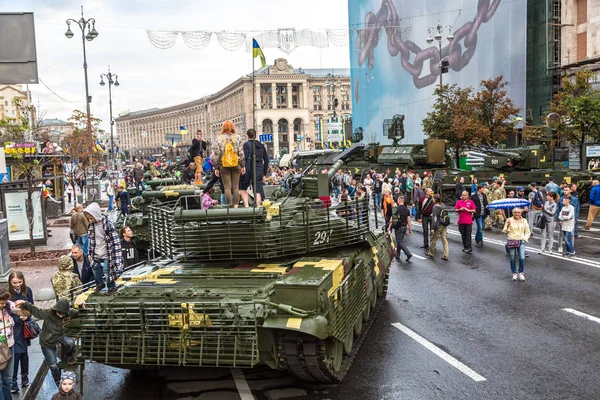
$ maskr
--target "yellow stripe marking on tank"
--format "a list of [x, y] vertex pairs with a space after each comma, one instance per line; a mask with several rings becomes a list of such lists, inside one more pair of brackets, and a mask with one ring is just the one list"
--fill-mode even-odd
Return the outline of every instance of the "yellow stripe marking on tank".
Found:
[[302, 318], [288, 318], [286, 325], [286, 328], [299, 329], [300, 329], [302, 321]]
[[299, 261], [295, 263], [293, 267], [303, 267], [309, 265], [313, 265], [317, 263], [318, 262], [312, 261]]
[[571, 184], [571, 177], [567, 176], [563, 177], [563, 179], [564, 180], [569, 184]]
[[173, 280], [175, 279], [157, 278], [152, 278], [144, 280], [144, 282], [149, 282], [161, 285], [164, 284], [171, 284], [177, 281]]
[[160, 269], [157, 271], [153, 271], [138, 275], [131, 277], [131, 281], [138, 282], [147, 280], [151, 279], [155, 279], [161, 276], [162, 275], [166, 275], [178, 270], [182, 267], [180, 266], [171, 266], [173, 267], [168, 267]]
[[371, 249], [373, 254], [375, 255], [378, 254], [378, 250], [374, 245]]
[[174, 197], [179, 196], [179, 192], [175, 191], [163, 191], [163, 194], [167, 197]]
[[[76, 305], [86, 301], [90, 295], [94, 293], [94, 288], [90, 288], [85, 292], [77, 296], [75, 303]], [[74, 308], [78, 308], [77, 306]]]

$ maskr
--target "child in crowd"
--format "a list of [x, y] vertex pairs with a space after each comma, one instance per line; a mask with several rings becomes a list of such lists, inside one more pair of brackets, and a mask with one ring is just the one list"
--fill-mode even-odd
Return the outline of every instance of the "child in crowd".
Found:
[[74, 273], [74, 267], [72, 258], [67, 255], [62, 255], [59, 259], [58, 271], [52, 276], [51, 280], [53, 288], [58, 299], [67, 295], [70, 293], [69, 299], [72, 300], [74, 294], [72, 289], [81, 288], [82, 284], [78, 274]]
[[201, 206], [202, 210], [207, 210], [211, 208], [215, 205], [219, 203], [217, 200], [212, 199], [212, 196], [214, 192], [214, 188], [211, 187], [209, 190], [204, 192], [201, 197]]
[[129, 194], [127, 190], [124, 190], [124, 187], [120, 185], [117, 189], [117, 198], [119, 202], [121, 213], [124, 215], [129, 215], [129, 210], [130, 198]]
[[575, 223], [574, 220], [574, 214], [575, 216], [574, 208], [571, 204], [571, 197], [563, 196], [563, 206], [560, 212], [559, 217], [559, 222], [561, 226], [561, 230], [563, 234], [565, 251], [563, 254], [565, 256], [574, 256], [575, 252], [573, 242], [573, 232]]
[[59, 392], [55, 394], [52, 398], [52, 400], [81, 400], [82, 396], [76, 392], [74, 388], [75, 386], [76, 376], [74, 372], [70, 371], [66, 371], [62, 373], [60, 381]]

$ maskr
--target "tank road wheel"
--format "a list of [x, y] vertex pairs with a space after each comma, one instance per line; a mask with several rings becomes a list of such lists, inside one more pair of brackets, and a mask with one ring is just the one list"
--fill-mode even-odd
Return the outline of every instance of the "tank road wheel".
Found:
[[349, 354], [352, 350], [353, 343], [354, 339], [354, 331], [352, 328], [347, 334], [343, 343], [344, 353], [345, 354]]
[[335, 373], [339, 373], [341, 370], [343, 358], [344, 348], [344, 344], [341, 342], [332, 338], [331, 338], [324, 341], [325, 353], [325, 357], [324, 361], [327, 367]]
[[353, 328], [354, 333], [356, 336], [360, 336], [363, 326], [364, 310], [362, 314], [363, 315], [359, 315], [354, 325], [354, 330]]
[[370, 301], [367, 301], [367, 305], [365, 307], [363, 311], [363, 322], [367, 322], [368, 321], [370, 317], [371, 309]]

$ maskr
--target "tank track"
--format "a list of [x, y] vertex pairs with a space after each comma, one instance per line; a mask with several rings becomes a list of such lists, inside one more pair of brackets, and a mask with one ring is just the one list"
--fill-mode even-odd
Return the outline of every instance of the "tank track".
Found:
[[299, 332], [280, 330], [277, 334], [278, 355], [281, 366], [289, 373], [302, 380], [325, 383], [337, 383], [342, 381], [348, 372], [381, 308], [382, 308], [386, 298], [389, 274], [388, 272], [384, 282], [384, 290], [382, 295], [378, 297], [375, 308], [371, 310], [370, 317], [363, 325], [361, 333], [358, 337], [354, 338], [354, 342], [350, 353], [343, 356], [341, 368], [338, 373], [327, 366], [325, 351], [328, 339], [322, 340], [310, 335]]

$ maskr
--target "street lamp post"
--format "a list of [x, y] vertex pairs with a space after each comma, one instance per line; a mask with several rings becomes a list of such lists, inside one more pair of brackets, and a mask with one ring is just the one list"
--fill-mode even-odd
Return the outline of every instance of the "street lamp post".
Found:
[[105, 85], [104, 78], [106, 78], [109, 86], [109, 109], [110, 127], [111, 149], [111, 153], [112, 164], [113, 170], [116, 170], [115, 159], [115, 152], [114, 141], [113, 128], [114, 122], [112, 112], [112, 85], [119, 87], [118, 76], [119, 75], [111, 73], [109, 64], [107, 74], [100, 74], [101, 80], [100, 85], [103, 86]]
[[85, 43], [86, 41], [91, 41], [97, 37], [98, 33], [95, 28], [95, 19], [93, 18], [85, 19], [83, 15], [83, 6], [81, 6], [81, 17], [79, 20], [71, 19], [67, 19], [66, 21], [68, 28], [65, 34], [65, 36], [70, 39], [75, 35], [70, 28], [71, 22], [73, 22], [79, 26], [82, 32], [83, 54], [84, 62], [83, 64], [85, 81], [86, 101], [87, 122], [88, 128], [88, 134], [91, 134], [91, 114], [90, 109], [91, 97], [89, 96], [89, 92], [87, 70], [87, 63]]
[[[454, 36], [451, 30], [453, 26], [449, 25], [443, 26], [438, 22], [437, 26], [428, 28], [429, 35], [426, 40], [428, 44], [432, 44], [435, 39], [438, 43], [438, 50], [440, 58], [440, 66], [439, 64], [440, 72], [439, 76], [440, 78], [440, 91], [444, 90], [443, 89], [443, 73], [448, 72], [448, 61], [443, 59], [448, 58], [446, 57], [442, 58], [442, 32], [447, 29], [448, 33], [447, 39], [450, 43], [453, 39], [454, 41]], [[433, 37], [431, 35], [433, 30], [436, 32]]]

